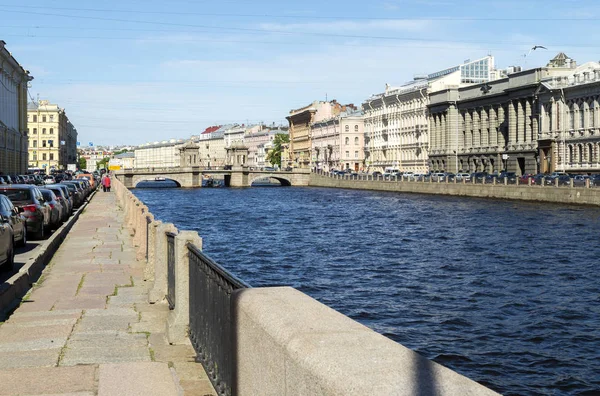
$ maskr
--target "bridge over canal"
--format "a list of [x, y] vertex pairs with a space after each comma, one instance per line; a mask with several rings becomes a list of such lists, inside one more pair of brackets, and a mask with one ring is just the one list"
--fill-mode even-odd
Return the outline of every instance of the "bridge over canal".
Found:
[[310, 170], [306, 169], [296, 169], [292, 171], [262, 171], [247, 167], [234, 167], [229, 170], [218, 169], [214, 170], [205, 169], [200, 167], [173, 167], [169, 168], [157, 168], [127, 169], [115, 171], [115, 176], [128, 188], [135, 188], [140, 182], [166, 179], [171, 180], [177, 183], [179, 187], [191, 188], [196, 187], [201, 187], [203, 178], [208, 177], [225, 180], [225, 186], [234, 187], [249, 187], [257, 180], [267, 178], [271, 178], [277, 180], [284, 186], [305, 186], [309, 185]]

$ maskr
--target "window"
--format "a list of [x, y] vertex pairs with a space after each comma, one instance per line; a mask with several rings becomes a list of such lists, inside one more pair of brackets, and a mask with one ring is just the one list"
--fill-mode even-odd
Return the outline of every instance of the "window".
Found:
[[37, 140], [33, 140], [33, 147], [36, 148], [37, 146]]
[[349, 125], [346, 125], [345, 128], [345, 132], [349, 132]]
[[46, 140], [43, 140], [42, 143], [42, 147], [46, 147]]
[[54, 160], [54, 153], [50, 153], [49, 155], [49, 159], [52, 160]]
[[354, 131], [357, 132], [359, 131], [359, 126], [357, 125], [354, 126]]
[[585, 115], [584, 106], [585, 105], [581, 104], [579, 112], [579, 128], [584, 128], [584, 117]]
[[46, 115], [42, 116], [42, 122], [46, 122], [47, 120], [46, 116], [44, 116]]
[[53, 140], [48, 140], [49, 147], [53, 147]]
[[36, 161], [37, 161], [37, 154], [35, 151], [33, 154], [33, 160]]
[[42, 130], [42, 134], [46, 134], [46, 128], [43, 128]]
[[358, 145], [359, 143], [359, 138], [357, 137], [355, 137], [354, 142], [355, 145]]
[[595, 127], [594, 116], [595, 118], [595, 102], [593, 102], [590, 104], [589, 113], [589, 127], [591, 128]]
[[46, 160], [47, 159], [47, 155], [48, 154], [44, 153], [42, 155], [42, 160]]
[[345, 140], [345, 145], [349, 145], [349, 137], [346, 137]]
[[346, 154], [346, 158], [349, 158], [349, 151], [346, 151], [345, 154]]
[[51, 122], [54, 120], [54, 115], [50, 115], [49, 118]]
[[358, 159], [358, 151], [355, 151], [354, 154], [354, 158], [357, 159]]
[[49, 131], [50, 134], [54, 134], [53, 128], [50, 128]]
[[37, 115], [33, 115], [33, 122], [37, 122]]
[[33, 133], [34, 135], [37, 134], [37, 128], [33, 128]]

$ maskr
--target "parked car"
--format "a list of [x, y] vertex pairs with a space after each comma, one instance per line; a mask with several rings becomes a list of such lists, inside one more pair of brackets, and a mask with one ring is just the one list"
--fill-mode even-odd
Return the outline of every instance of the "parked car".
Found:
[[[81, 173], [76, 176], [76, 179], [84, 179], [89, 181], [92, 191], [95, 188], [96, 184], [96, 182], [93, 175], [90, 173]], [[273, 170], [275, 170], [274, 167]]]
[[71, 181], [64, 181], [60, 184], [66, 185], [69, 190], [72, 194], [72, 196], [74, 200], [74, 208], [78, 208], [79, 207], [84, 203], [85, 197], [85, 193], [82, 188], [80, 184], [74, 181], [70, 180]]
[[26, 219], [27, 231], [28, 235], [36, 239], [42, 239], [50, 225], [50, 208], [47, 202], [45, 201], [41, 192], [36, 186], [28, 185], [12, 185], [8, 186], [0, 186], [0, 194], [7, 196], [12, 201], [13, 205], [19, 208], [22, 212]]
[[52, 190], [46, 189], [40, 189], [45, 201], [50, 205], [50, 228], [53, 229], [60, 227], [62, 220], [64, 216], [64, 211], [63, 207], [58, 200], [56, 196]]
[[10, 223], [10, 219], [4, 216], [5, 215], [0, 215], [0, 263], [2, 270], [12, 270], [14, 267], [14, 257], [15, 253], [14, 248], [14, 234], [13, 229]]
[[0, 175], [0, 179], [2, 179], [5, 183], [6, 184], [13, 184], [13, 182], [10, 176], [8, 175]]
[[27, 239], [26, 219], [21, 213], [21, 211], [13, 205], [9, 198], [5, 196], [0, 194], [0, 216], [3, 216], [8, 219], [11, 226], [13, 230], [13, 235], [14, 243], [18, 246], [25, 246]]
[[600, 187], [600, 174], [592, 174], [590, 177], [590, 186], [593, 187]]
[[517, 178], [517, 176], [515, 172], [509, 172], [503, 171], [498, 175], [497, 182], [502, 184], [506, 181], [507, 184], [516, 184]]
[[48, 189], [54, 192], [58, 201], [63, 207], [63, 215], [62, 220], [65, 221], [68, 219], [72, 212], [73, 208], [73, 202], [71, 198], [67, 187], [63, 185], [57, 184], [53, 184], [55, 185], [50, 185], [46, 187]]
[[469, 173], [463, 172], [458, 172], [455, 177], [457, 181], [461, 181], [464, 180], [468, 183], [471, 179], [471, 175]]
[[587, 175], [577, 175], [573, 176], [573, 185], [577, 187], [584, 187], [586, 184], [586, 179], [587, 181], [590, 177]]
[[376, 179], [377, 179], [377, 178], [382, 176], [382, 173], [378, 171], [374, 171], [372, 174], [373, 178]]
[[471, 174], [471, 180], [474, 180], [476, 184], [477, 183], [484, 183], [488, 174], [487, 172], [473, 172], [475, 173]]
[[519, 184], [524, 185], [528, 185], [529, 183], [529, 181], [531, 181], [531, 185], [536, 185], [537, 183], [536, 179], [536, 175], [528, 174], [526, 174], [519, 177]]

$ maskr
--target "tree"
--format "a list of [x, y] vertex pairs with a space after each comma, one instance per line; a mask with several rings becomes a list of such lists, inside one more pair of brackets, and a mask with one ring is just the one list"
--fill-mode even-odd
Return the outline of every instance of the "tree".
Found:
[[283, 145], [289, 142], [289, 135], [285, 134], [276, 134], [273, 141], [273, 150], [269, 151], [266, 158], [269, 163], [281, 167], [281, 156], [283, 149]]
[[103, 169], [108, 168], [108, 163], [110, 159], [110, 157], [104, 157], [101, 161], [97, 162], [97, 169]]
[[79, 169], [81, 169], [82, 170], [87, 168], [87, 162], [86, 158], [80, 156], [78, 164]]

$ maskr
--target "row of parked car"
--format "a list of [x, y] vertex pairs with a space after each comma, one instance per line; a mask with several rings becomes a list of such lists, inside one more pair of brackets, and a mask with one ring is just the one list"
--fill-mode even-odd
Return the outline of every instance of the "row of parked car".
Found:
[[0, 184], [0, 264], [3, 269], [12, 270], [14, 264], [15, 246], [25, 246], [29, 237], [33, 239], [42, 239], [53, 230], [59, 228], [71, 215], [74, 210], [80, 207], [98, 184], [100, 176], [95, 174], [84, 173], [76, 175], [72, 180], [66, 180], [63, 176], [60, 183], [43, 184], [41, 185], [20, 183]]
[[[372, 173], [373, 178], [380, 177], [385, 180], [392, 180], [404, 178], [404, 180], [414, 181], [453, 182], [473, 182], [479, 184], [491, 184], [495, 181], [499, 184], [516, 184], [527, 185], [531, 182], [532, 185], [539, 185], [554, 186], [558, 183], [559, 186], [569, 186], [572, 181], [574, 186], [579, 187], [585, 186], [588, 179], [590, 187], [600, 187], [600, 174], [585, 175], [556, 172], [549, 174], [527, 174], [519, 176], [514, 172], [502, 172], [498, 173], [478, 172], [471, 173], [463, 172], [454, 173], [444, 172], [432, 172], [424, 174], [418, 174], [411, 172], [406, 172], [382, 173], [377, 171]], [[359, 176], [351, 173], [350, 176]]]

